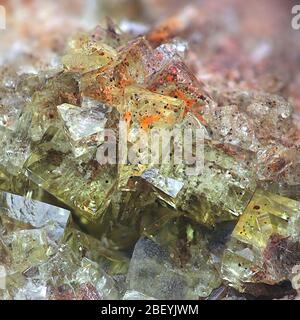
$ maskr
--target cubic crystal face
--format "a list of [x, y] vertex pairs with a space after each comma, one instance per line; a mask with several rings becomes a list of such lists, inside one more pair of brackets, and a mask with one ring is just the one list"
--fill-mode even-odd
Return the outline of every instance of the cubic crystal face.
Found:
[[27, 169], [30, 178], [36, 183], [63, 202], [80, 212], [85, 212], [86, 219], [97, 219], [109, 204], [109, 197], [116, 183], [116, 169], [112, 166], [101, 166], [96, 160], [84, 159], [80, 161], [74, 160], [72, 154], [58, 151], [54, 149], [50, 149], [47, 153], [42, 151], [32, 154], [28, 161]]
[[64, 128], [72, 146], [73, 153], [77, 157], [84, 154], [90, 150], [94, 149], [102, 143], [104, 142], [104, 131], [107, 121], [106, 113], [110, 113], [110, 109], [100, 103], [90, 101], [88, 105], [81, 108], [79, 107], [68, 104], [64, 104], [57, 106], [59, 114], [64, 124]]
[[[214, 41], [201, 40], [213, 62], [201, 50], [201, 60], [195, 54], [195, 46], [190, 50], [184, 38], [193, 29], [181, 30], [178, 38], [176, 28], [187, 28], [187, 16], [185, 11], [179, 20], [175, 18], [145, 35], [135, 37], [123, 33], [109, 20], [107, 29], [98, 27], [90, 33], [80, 33], [71, 39], [65, 52], [49, 69], [27, 66], [36, 55], [29, 55], [19, 71], [19, 62], [12, 58], [11, 64], [0, 68], [0, 299], [76, 299], [81, 300], [128, 299], [239, 299], [292, 296], [299, 292], [300, 240], [300, 199], [299, 130], [294, 124], [292, 104], [279, 96], [254, 89], [261, 86], [249, 85], [234, 69], [223, 75], [224, 69], [216, 70], [223, 60], [214, 61], [214, 51], [231, 51], [232, 38], [215, 46]], [[254, 76], [257, 68], [246, 67]], [[193, 42], [199, 39], [192, 32]]]
[[[234, 286], [240, 289], [245, 289], [247, 283], [261, 283], [274, 284], [289, 278], [293, 266], [298, 264], [300, 257], [298, 253], [299, 241], [300, 203], [294, 200], [261, 190], [257, 190], [233, 231], [231, 239], [227, 247], [224, 252], [222, 263], [222, 276]], [[276, 272], [277, 269], [281, 269], [281, 272]], [[284, 256], [288, 254], [290, 259]]]
[[58, 241], [62, 237], [67, 224], [70, 217], [70, 211], [44, 203], [20, 196], [12, 194], [5, 192], [0, 192], [0, 205], [2, 214], [15, 221], [19, 221], [21, 223], [28, 224], [35, 228], [42, 228], [49, 229], [47, 233], [48, 237], [53, 241]]
[[0, 197], [0, 214], [1, 240], [2, 246], [0, 255], [6, 257], [4, 261], [7, 273], [9, 275], [15, 272], [22, 272], [29, 268], [37, 265], [47, 260], [52, 251], [56, 249], [59, 243], [63, 238], [64, 232], [70, 217], [70, 212], [66, 210], [44, 203], [5, 192], [1, 192]]
[[113, 61], [116, 57], [116, 51], [111, 47], [104, 43], [93, 40], [85, 34], [81, 34], [74, 38], [70, 43], [70, 53], [68, 53], [62, 58], [62, 62], [68, 70], [83, 72], [88, 72], [97, 69], [106, 65]]
[[205, 143], [203, 151], [204, 159], [204, 165], [202, 171], [197, 175], [189, 175], [186, 171], [185, 165], [169, 166], [162, 166], [158, 169], [145, 171], [141, 177], [153, 186], [155, 192], [160, 199], [196, 221], [207, 226], [213, 226], [218, 222], [235, 219], [242, 214], [251, 198], [256, 187], [255, 178], [252, 171], [247, 168], [246, 162], [240, 161], [229, 155], [225, 154], [222, 150], [210, 143]]
[[175, 57], [158, 72], [154, 73], [152, 77], [149, 78], [148, 88], [152, 91], [165, 95], [180, 99], [184, 102], [186, 110], [195, 114], [204, 123], [203, 115], [204, 107], [210, 109], [212, 103], [213, 103], [211, 99], [201, 83], [193, 76], [182, 61], [182, 60]]
[[[137, 242], [130, 265], [127, 280], [129, 283], [129, 289], [138, 291], [145, 295], [159, 299], [177, 300], [190, 299], [195, 299], [196, 297], [209, 295], [212, 288], [217, 287], [220, 283], [216, 271], [208, 264], [201, 259], [207, 259], [204, 252], [199, 251], [199, 247], [191, 249], [191, 256], [197, 252], [197, 256], [184, 267], [178, 267], [172, 260], [172, 255], [167, 249], [156, 244], [151, 240], [146, 238], [142, 238]], [[199, 276], [192, 274], [199, 271]]]
[[[13, 194], [2, 192], [0, 198], [0, 256], [5, 272], [5, 287], [0, 289], [0, 299], [95, 299], [118, 298], [118, 293], [113, 280], [100, 267], [107, 264], [103, 249], [96, 239], [80, 238], [80, 233], [69, 226], [70, 212], [61, 208]], [[91, 260], [86, 256], [93, 244], [93, 240], [97, 243], [97, 247], [101, 252], [98, 257], [91, 255], [90, 257], [97, 258], [97, 262]], [[70, 245], [70, 236], [72, 236], [72, 245]], [[87, 253], [83, 251], [83, 244]]]
[[127, 118], [128, 116], [128, 121], [132, 122], [132, 126], [146, 130], [153, 127], [171, 126], [173, 125], [182, 119], [184, 110], [182, 101], [174, 98], [153, 93], [144, 89], [140, 89], [139, 87], [129, 86], [125, 88], [124, 97], [124, 111]]

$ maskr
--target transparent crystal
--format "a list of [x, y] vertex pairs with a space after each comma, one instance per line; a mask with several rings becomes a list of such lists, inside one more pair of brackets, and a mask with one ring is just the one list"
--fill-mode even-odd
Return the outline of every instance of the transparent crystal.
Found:
[[258, 189], [234, 229], [230, 240], [224, 253], [222, 261], [222, 274], [224, 279], [230, 282], [231, 285], [241, 290], [247, 289], [247, 283], [258, 283], [275, 284], [280, 282], [289, 278], [293, 266], [299, 262], [299, 237], [300, 205], [297, 201]]

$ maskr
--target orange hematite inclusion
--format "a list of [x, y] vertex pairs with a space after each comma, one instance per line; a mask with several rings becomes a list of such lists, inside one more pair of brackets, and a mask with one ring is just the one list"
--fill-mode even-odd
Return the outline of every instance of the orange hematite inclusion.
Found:
[[[126, 105], [126, 89], [130, 86], [136, 86], [137, 90], [143, 89], [145, 94], [151, 99], [151, 95], [153, 94], [154, 99], [158, 99], [157, 93], [162, 97], [173, 98], [183, 102], [183, 114], [190, 112], [194, 113], [202, 123], [206, 123], [202, 116], [202, 111], [205, 106], [211, 104], [211, 99], [204, 89], [204, 85], [197, 80], [188, 69], [175, 50], [163, 45], [153, 49], [145, 38], [140, 37], [117, 49], [118, 54], [113, 60], [95, 70], [83, 74], [80, 80], [81, 94], [84, 97], [89, 97], [97, 100], [117, 108], [126, 122], [132, 121], [133, 115]], [[156, 108], [149, 104], [140, 109], [137, 117], [141, 128], [146, 129], [158, 122], [164, 121], [167, 124], [175, 123], [166, 114], [157, 112], [151, 112]], [[176, 107], [172, 106], [174, 112], [177, 112]], [[170, 105], [166, 108], [170, 111]]]
[[157, 115], [152, 115], [148, 116], [142, 117], [140, 122], [142, 129], [146, 130], [147, 129], [148, 129], [150, 125], [161, 119], [161, 116]]

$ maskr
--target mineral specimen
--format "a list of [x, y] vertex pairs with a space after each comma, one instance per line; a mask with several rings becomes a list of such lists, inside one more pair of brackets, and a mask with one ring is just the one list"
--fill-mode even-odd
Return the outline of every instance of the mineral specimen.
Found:
[[228, 93], [221, 91], [220, 96], [214, 96], [217, 104], [204, 110], [204, 117], [212, 131], [214, 139], [227, 143], [237, 145], [245, 149], [257, 151], [259, 147], [269, 143], [273, 140], [279, 141], [293, 128], [292, 123], [292, 109], [290, 104], [281, 97], [260, 92], [249, 92], [241, 91]]
[[[171, 28], [168, 21], [147, 34], [134, 37], [121, 32], [109, 19], [107, 30], [99, 26], [90, 33], [80, 32], [71, 39], [59, 62], [49, 69], [37, 68], [28, 74], [8, 68], [0, 71], [0, 283], [5, 283], [5, 288], [0, 287], [1, 299], [223, 299], [243, 299], [262, 297], [280, 298], [298, 290], [300, 257], [299, 148], [299, 136], [293, 122], [293, 104], [276, 94], [264, 92], [229, 79], [209, 79], [210, 75], [194, 74], [185, 61], [191, 62], [193, 55], [186, 41], [175, 38], [176, 32], [186, 32], [187, 18], [196, 19], [190, 10], [180, 16], [178, 27]], [[206, 53], [204, 60], [196, 63], [198, 67], [208, 59]]]
[[[64, 209], [60, 208], [44, 203], [1, 191], [1, 213], [8, 219], [7, 223], [11, 220], [12, 226], [14, 222], [18, 221], [22, 224], [28, 224], [37, 229], [44, 228], [48, 237], [52, 241], [57, 242], [63, 235], [64, 230], [68, 222], [70, 216], [70, 212]], [[7, 224], [3, 220], [3, 228]]]
[[110, 203], [109, 196], [112, 192], [116, 183], [116, 171], [114, 166], [102, 166], [94, 159], [87, 158], [75, 159], [72, 152], [65, 150], [66, 146], [62, 144], [63, 133], [54, 129], [52, 132], [48, 131], [45, 137], [37, 147], [36, 152], [33, 152], [27, 161], [27, 169], [29, 176], [34, 182], [66, 204], [79, 212], [84, 212], [84, 217], [91, 220], [98, 218]]
[[[183, 163], [176, 165], [172, 159], [170, 164], [165, 164], [158, 166], [153, 165], [149, 167], [142, 173], [141, 178], [151, 185], [155, 194], [159, 199], [188, 217], [206, 226], [213, 226], [220, 221], [233, 220], [243, 212], [251, 198], [256, 186], [255, 176], [253, 171], [249, 168], [249, 164], [253, 160], [250, 154], [237, 155], [234, 149], [230, 148], [226, 150], [226, 146], [216, 143], [209, 139], [200, 140], [198, 147], [204, 163], [199, 164], [199, 172], [196, 171], [195, 165], [189, 166]], [[195, 115], [188, 114], [177, 128], [186, 128], [201, 129], [201, 137], [206, 136], [202, 126]], [[187, 142], [183, 140], [178, 144], [182, 144], [182, 149]], [[176, 151], [171, 151], [173, 158]]]
[[[87, 241], [88, 236], [83, 235], [86, 239], [81, 241], [79, 232], [69, 227], [70, 212], [64, 209], [33, 200], [7, 193], [1, 193], [1, 227], [0, 240], [1, 245], [0, 256], [6, 274], [5, 281], [6, 286], [0, 290], [1, 299], [94, 299], [117, 298], [118, 294], [113, 280], [101, 268], [101, 263], [90, 260], [87, 255], [96, 258], [90, 252], [92, 241]], [[70, 236], [75, 237], [70, 244]], [[105, 261], [104, 255], [102, 255], [103, 265]], [[97, 249], [101, 250], [99, 243]]]
[[62, 59], [64, 66], [69, 70], [82, 72], [86, 72], [94, 70], [104, 66], [108, 64], [113, 61], [116, 57], [116, 53], [114, 49], [104, 43], [93, 40], [85, 34], [80, 34], [70, 41], [70, 45], [69, 52]]
[[299, 244], [300, 203], [291, 199], [287, 198], [261, 190], [257, 190], [245, 211], [239, 220], [232, 233], [231, 239], [224, 253], [222, 263], [222, 276], [233, 286], [241, 290], [247, 290], [247, 286], [252, 283], [256, 283], [275, 284], [290, 278], [291, 273], [294, 266], [299, 264]]
[[98, 146], [104, 142], [104, 130], [107, 125], [109, 113], [113, 114], [113, 111], [108, 107], [96, 101], [89, 99], [84, 99], [82, 108], [68, 104], [64, 104], [57, 106], [58, 112], [63, 122], [63, 126], [69, 139], [74, 156], [78, 157], [90, 151], [95, 150]]
[[204, 107], [210, 108], [212, 101], [206, 92], [202, 83], [198, 82], [196, 78], [191, 73], [180, 58], [176, 57], [169, 60], [166, 66], [165, 66], [150, 78], [148, 86], [153, 91], [180, 99], [185, 103], [186, 110], [194, 113], [200, 119], [204, 122], [202, 115], [203, 113]]
[[167, 247], [162, 247], [155, 243], [151, 240], [146, 238], [141, 238], [136, 244], [131, 261], [127, 278], [129, 289], [138, 291], [149, 296], [159, 299], [179, 300], [186, 299], [197, 299], [197, 297], [201, 297], [209, 295], [212, 289], [219, 286], [221, 282], [214, 267], [209, 262], [209, 256], [205, 249], [201, 247], [201, 242], [188, 248], [186, 260], [188, 261], [180, 262], [180, 253], [170, 252]]

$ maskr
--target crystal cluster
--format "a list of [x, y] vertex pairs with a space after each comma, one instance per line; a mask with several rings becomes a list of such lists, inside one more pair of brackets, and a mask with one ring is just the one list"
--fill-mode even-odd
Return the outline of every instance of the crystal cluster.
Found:
[[[2, 280], [2, 289], [0, 293], [1, 299], [97, 299], [118, 298], [118, 293], [113, 280], [100, 268], [99, 263], [92, 260], [89, 253], [83, 251], [90, 251], [92, 246], [86, 241], [81, 241], [79, 232], [72, 227], [70, 222], [71, 216], [68, 210], [27, 198], [9, 193], [1, 192], [1, 225], [1, 239], [1, 263], [4, 264], [5, 276]], [[75, 246], [70, 242], [72, 237], [77, 238]]]
[[[293, 135], [292, 105], [279, 96], [253, 90], [225, 90], [210, 87], [197, 80], [185, 63], [186, 44], [176, 40], [155, 46], [152, 36], [132, 38], [111, 25], [108, 30], [99, 28], [91, 33], [81, 33], [72, 38], [56, 70], [42, 70], [36, 75], [25, 74], [1, 86], [0, 127], [0, 255], [5, 274], [0, 280], [0, 298], [5, 299], [227, 299], [283, 296], [287, 293], [297, 294], [291, 286], [296, 280], [299, 265], [300, 207], [299, 197], [300, 174], [298, 142], [287, 143]], [[144, 138], [154, 144], [161, 139], [152, 134], [161, 130], [187, 130], [202, 132], [202, 138], [175, 141], [167, 153], [168, 160], [159, 158], [167, 146], [159, 145], [158, 159], [150, 158]], [[186, 144], [192, 146], [187, 160], [195, 158], [196, 148], [200, 144], [203, 163], [200, 172], [193, 173], [190, 163], [176, 162], [177, 151], [185, 148]], [[121, 158], [121, 148], [133, 150], [136, 161]], [[121, 122], [129, 133], [125, 136], [120, 133]], [[106, 163], [98, 154], [106, 155]], [[114, 136], [112, 140], [107, 136], [108, 131]]]
[[238, 289], [243, 289], [253, 282], [259, 283], [274, 284], [278, 283], [287, 279], [291, 276], [293, 267], [300, 263], [299, 246], [299, 229], [300, 221], [299, 202], [274, 194], [258, 189], [249, 203], [246, 209], [233, 230], [230, 241], [224, 253], [222, 263], [222, 276]]

